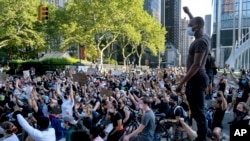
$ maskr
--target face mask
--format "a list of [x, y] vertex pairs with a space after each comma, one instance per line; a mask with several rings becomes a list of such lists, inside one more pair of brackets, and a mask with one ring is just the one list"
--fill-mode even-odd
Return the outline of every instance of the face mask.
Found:
[[139, 106], [140, 109], [143, 109], [143, 105], [141, 103]]
[[82, 111], [80, 115], [78, 115], [82, 118], [85, 117], [85, 113], [83, 112]]
[[187, 34], [190, 36], [194, 36], [195, 32], [196, 31], [192, 31], [192, 27], [188, 27], [186, 30]]
[[113, 109], [109, 109], [109, 111], [108, 109], [109, 113], [113, 114], [114, 113]]
[[244, 86], [246, 84], [246, 80], [241, 80], [241, 82]]
[[4, 95], [0, 95], [0, 101], [4, 101], [5, 97]]
[[119, 99], [121, 97], [120, 94], [116, 94], [116, 99]]
[[61, 122], [61, 128], [66, 129], [66, 127], [65, 127], [63, 122]]
[[237, 120], [241, 120], [245, 117], [246, 113], [242, 112], [243, 111], [236, 110], [236, 112]]

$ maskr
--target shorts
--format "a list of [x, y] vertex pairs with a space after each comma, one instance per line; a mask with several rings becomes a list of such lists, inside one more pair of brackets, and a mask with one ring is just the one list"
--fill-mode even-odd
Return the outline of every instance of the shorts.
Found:
[[214, 80], [213, 74], [211, 74], [207, 73], [207, 75], [209, 79], [209, 84], [212, 84]]

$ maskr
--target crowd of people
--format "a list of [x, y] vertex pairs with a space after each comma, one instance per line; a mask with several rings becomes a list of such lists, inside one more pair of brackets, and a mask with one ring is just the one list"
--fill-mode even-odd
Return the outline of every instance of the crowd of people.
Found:
[[[105, 133], [101, 132], [112, 122], [112, 129], [107, 135], [107, 141], [116, 141], [120, 139], [125, 141], [130, 140], [146, 140], [153, 141], [155, 138], [155, 125], [156, 121], [155, 117], [160, 114], [165, 116], [161, 122], [162, 124], [170, 119], [174, 122], [180, 122], [173, 129], [174, 140], [180, 140], [180, 132], [186, 132], [189, 139], [194, 139], [198, 135], [191, 127], [192, 112], [184, 90], [183, 88], [178, 94], [175, 90], [181, 79], [186, 74], [182, 68], [172, 68], [163, 70], [149, 70], [142, 73], [124, 73], [118, 76], [107, 73], [96, 73], [93, 75], [87, 75], [87, 79], [84, 85], [73, 81], [72, 77], [65, 77], [65, 71], [58, 70], [49, 75], [44, 75], [40, 77], [35, 76], [24, 78], [21, 76], [10, 76], [1, 84], [1, 97], [0, 101], [1, 111], [1, 125], [3, 137], [5, 141], [14, 141], [25, 140], [40, 141], [49, 140], [54, 141], [64, 137], [66, 141], [75, 141], [83, 139], [85, 140], [102, 141], [105, 137]], [[211, 133], [207, 138], [214, 138], [219, 139], [222, 129], [222, 122], [225, 112], [231, 111], [235, 113], [235, 119], [229, 124], [248, 124], [249, 119], [250, 89], [250, 81], [248, 80], [246, 71], [242, 71], [240, 78], [231, 73], [238, 87], [229, 87], [227, 81], [227, 75], [223, 72], [218, 84], [214, 84], [214, 89], [212, 101], [212, 107], [208, 107], [206, 116]], [[133, 117], [134, 110], [142, 114], [141, 122], [137, 129], [127, 135], [126, 130]]]
[[[244, 126], [249, 124], [250, 116], [250, 89], [249, 70], [241, 70], [240, 77], [236, 76], [230, 69], [224, 67], [224, 73], [220, 76], [218, 84], [214, 84], [214, 76], [216, 71], [215, 60], [210, 57], [210, 38], [203, 33], [204, 21], [201, 17], [193, 17], [188, 8], [184, 7], [184, 11], [190, 18], [187, 30], [187, 34], [195, 37], [194, 42], [190, 45], [186, 69], [178, 67], [163, 69], [150, 69], [133, 73], [129, 72], [118, 73], [120, 75], [105, 72], [101, 73], [97, 68], [91, 75], [71, 70], [57, 70], [48, 75], [38, 76], [35, 75], [35, 68], [31, 69], [30, 75], [18, 76], [10, 76], [1, 82], [0, 87], [0, 132], [3, 136], [3, 141], [54, 141], [62, 139], [69, 141], [101, 141], [105, 140], [110, 141], [155, 141], [159, 139], [156, 131], [158, 131], [157, 127], [163, 127], [163, 133], [168, 132], [170, 138], [177, 141], [185, 139], [199, 141], [214, 140], [218, 141], [222, 138], [221, 133], [223, 128], [222, 123], [225, 113], [234, 112], [234, 120], [229, 122], [233, 126]], [[237, 87], [231, 87], [228, 82], [228, 71]], [[205, 97], [212, 103], [211, 106], [205, 104]], [[132, 122], [132, 126], [136, 125], [137, 121], [139, 122], [135, 129], [129, 131]], [[73, 77], [73, 72], [77, 72], [81, 78]], [[197, 131], [194, 127], [194, 123], [197, 123]]]

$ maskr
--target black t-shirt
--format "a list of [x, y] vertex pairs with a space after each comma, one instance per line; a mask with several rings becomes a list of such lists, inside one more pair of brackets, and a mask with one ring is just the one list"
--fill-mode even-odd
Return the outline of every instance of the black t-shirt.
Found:
[[189, 111], [189, 107], [188, 106], [185, 102], [181, 102], [180, 104], [181, 108], [182, 106], [185, 111]]
[[117, 112], [114, 116], [114, 114], [110, 114], [111, 116], [111, 121], [113, 125], [114, 128], [118, 126], [118, 125], [117, 121], [120, 120], [122, 120], [122, 116], [121, 113]]
[[219, 108], [215, 109], [215, 110], [213, 114], [212, 125], [212, 131], [215, 127], [219, 127], [222, 128], [222, 122], [224, 117], [225, 111], [225, 110], [220, 109], [222, 108]]

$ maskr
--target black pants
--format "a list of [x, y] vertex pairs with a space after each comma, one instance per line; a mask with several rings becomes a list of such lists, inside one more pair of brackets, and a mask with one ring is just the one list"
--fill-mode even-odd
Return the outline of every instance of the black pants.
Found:
[[205, 72], [206, 71], [200, 70], [189, 80], [186, 86], [186, 90], [187, 100], [188, 100], [191, 111], [191, 116], [196, 120], [197, 124], [198, 131], [197, 132], [198, 136], [196, 140], [199, 141], [204, 141], [206, 140], [207, 128], [208, 127], [207, 124], [205, 116], [205, 102], [204, 98], [205, 94], [205, 90], [207, 87], [209, 82], [209, 78]]
[[111, 136], [111, 133], [116, 129], [114, 128], [110, 133], [107, 138], [107, 141], [118, 141], [122, 136], [124, 132], [124, 130], [118, 131], [117, 131], [113, 134]]

